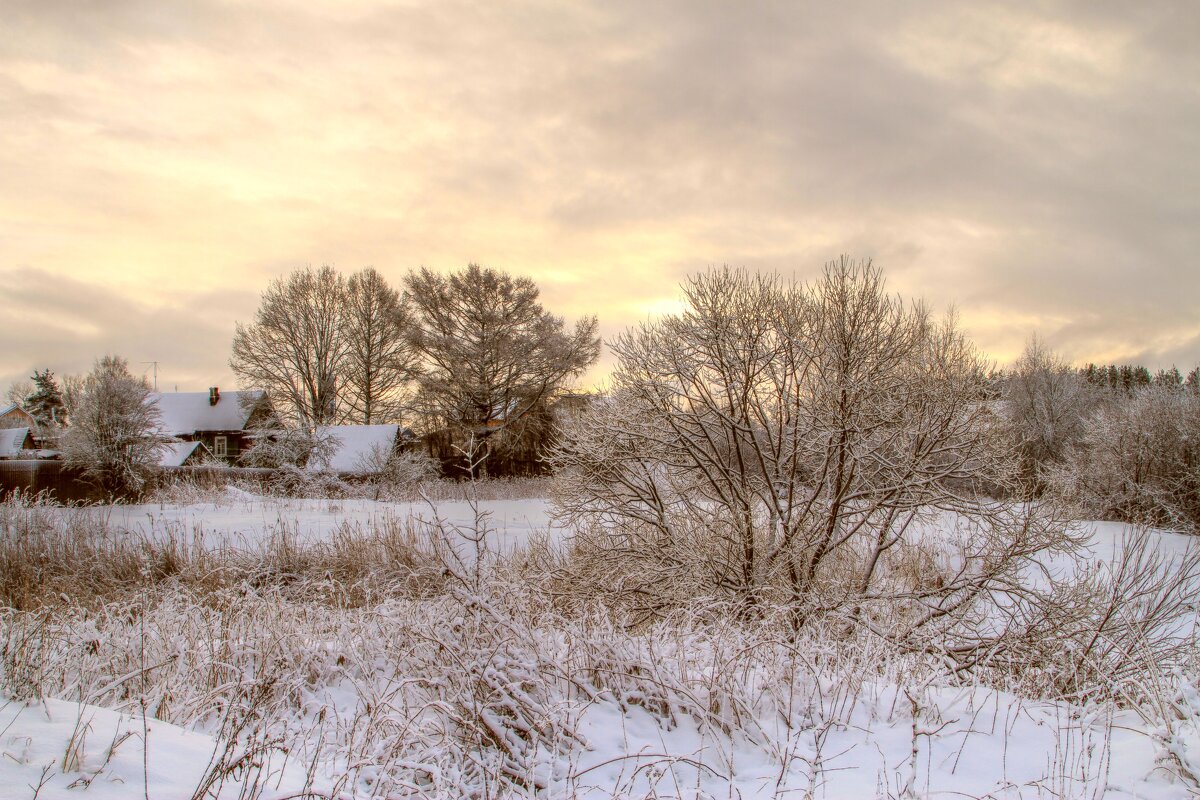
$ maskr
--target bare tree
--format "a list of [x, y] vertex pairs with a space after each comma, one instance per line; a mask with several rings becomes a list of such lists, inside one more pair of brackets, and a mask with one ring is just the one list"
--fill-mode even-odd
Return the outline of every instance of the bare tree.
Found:
[[150, 472], [158, 465], [159, 452], [168, 438], [159, 432], [159, 413], [156, 405], [150, 401], [151, 389], [144, 379], [135, 378], [129, 373], [127, 360], [116, 356], [105, 356], [97, 361], [91, 374], [87, 376], [76, 405], [72, 410], [72, 424], [63, 440], [63, 454], [65, 463], [82, 468], [86, 477], [112, 498], [143, 490]]
[[[674, 591], [706, 592], [733, 597], [745, 607], [781, 602], [793, 607], [797, 626], [815, 614], [832, 614], [907, 644], [944, 637], [991, 588], [1019, 585], [1018, 574], [1042, 548], [1069, 544], [1069, 534], [1038, 508], [1000, 506], [981, 494], [980, 488], [1006, 485], [1013, 475], [986, 402], [987, 367], [950, 318], [934, 321], [924, 307], [885, 294], [879, 269], [843, 259], [828, 266], [822, 279], [808, 287], [726, 268], [690, 279], [683, 287], [688, 310], [622, 334], [612, 346], [618, 358], [613, 394], [569, 426], [552, 459], [562, 472], [561, 515], [594, 534], [579, 540], [610, 573], [600, 581], [644, 613], [653, 614]], [[946, 562], [920, 528], [945, 512], [961, 520], [953, 544], [958, 557]], [[958, 644], [967, 648], [979, 637], [958, 628]]]
[[464, 436], [481, 440], [486, 452], [492, 438], [515, 426], [571, 377], [581, 374], [600, 354], [595, 317], [580, 319], [569, 333], [562, 319], [544, 310], [538, 302], [539, 291], [532, 280], [472, 264], [461, 271], [445, 277], [423, 268], [406, 277], [406, 288], [417, 318], [410, 340], [425, 362], [419, 384], [424, 412], [454, 427]]
[[348, 340], [340, 329], [345, 291], [345, 281], [332, 267], [324, 266], [319, 269], [305, 268], [272, 282], [264, 293], [254, 323], [247, 325], [237, 324], [229, 365], [244, 386], [265, 389], [271, 396], [277, 412], [286, 421], [309, 429], [336, 421], [339, 369], [348, 352]]
[[346, 356], [342, 363], [341, 394], [344, 420], [367, 425], [400, 421], [411, 402], [405, 391], [419, 372], [419, 359], [410, 340], [411, 315], [398, 292], [373, 268], [368, 268], [348, 278], [341, 329], [346, 341]]
[[1047, 348], [1037, 337], [1033, 337], [1012, 369], [1006, 394], [1008, 418], [1011, 434], [1021, 456], [1021, 475], [1027, 491], [1038, 493], [1044, 489], [1047, 469], [1062, 462], [1071, 447], [1079, 441], [1085, 430], [1085, 421], [1094, 404], [1095, 396], [1083, 376]]
[[34, 385], [31, 379], [20, 379], [11, 383], [6, 391], [4, 398], [6, 402], [19, 407], [24, 408], [26, 400], [34, 391]]

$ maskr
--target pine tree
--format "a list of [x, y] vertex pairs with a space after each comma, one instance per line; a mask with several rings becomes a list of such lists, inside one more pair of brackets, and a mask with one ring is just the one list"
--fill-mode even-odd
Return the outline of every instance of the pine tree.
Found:
[[31, 376], [34, 383], [34, 392], [27, 396], [23, 404], [26, 411], [30, 413], [41, 428], [63, 428], [67, 422], [67, 412], [62, 393], [50, 370], [46, 369]]

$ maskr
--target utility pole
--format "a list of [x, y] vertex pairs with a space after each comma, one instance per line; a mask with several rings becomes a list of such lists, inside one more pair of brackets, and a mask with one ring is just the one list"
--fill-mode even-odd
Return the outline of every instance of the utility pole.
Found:
[[153, 371], [153, 383], [154, 391], [157, 392], [158, 391], [157, 382], [157, 368], [159, 362], [155, 361], [140, 362], [144, 364], [152, 365]]

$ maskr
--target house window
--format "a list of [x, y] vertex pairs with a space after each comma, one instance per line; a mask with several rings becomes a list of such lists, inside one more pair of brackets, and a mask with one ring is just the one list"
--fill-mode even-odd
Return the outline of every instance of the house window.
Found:
[[213, 449], [214, 455], [221, 458], [225, 458], [228, 454], [227, 449], [227, 437], [223, 436], [216, 436], [214, 439], [214, 445]]

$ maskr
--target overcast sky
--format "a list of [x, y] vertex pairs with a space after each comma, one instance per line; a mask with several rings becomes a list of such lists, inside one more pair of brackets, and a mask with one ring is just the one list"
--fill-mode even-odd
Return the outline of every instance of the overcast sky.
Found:
[[536, 278], [548, 308], [569, 318], [596, 312], [606, 335], [673, 307], [681, 277], [713, 265], [731, 264], [808, 278], [841, 253], [877, 261], [893, 290], [956, 309], [981, 349], [1006, 363], [1035, 332], [1068, 359], [1192, 366], [1200, 357], [1200, 5], [1185, 2], [963, 3], [452, 2], [145, 0], [4, 0], [0, 29], [0, 379], [4, 386], [38, 368], [83, 373], [103, 353], [123, 354], [138, 371], [157, 360], [161, 387], [183, 390], [234, 384], [227, 365], [234, 321], [250, 321], [267, 281], [301, 265], [374, 266], [396, 284], [409, 268], [458, 269], [471, 261]]

